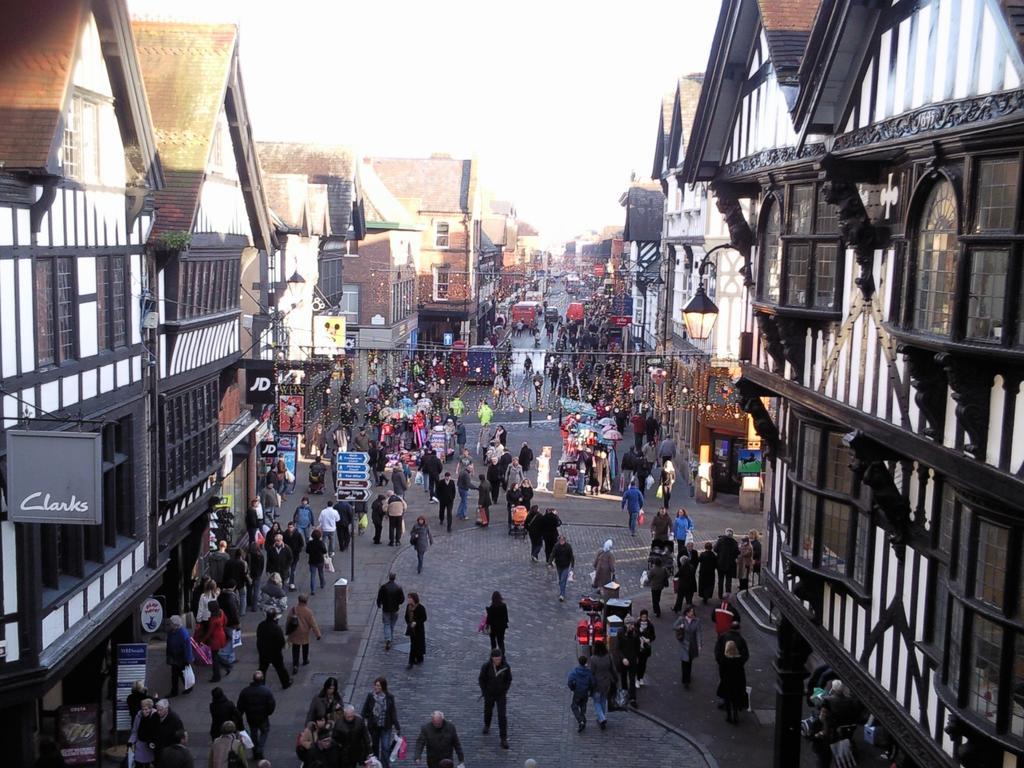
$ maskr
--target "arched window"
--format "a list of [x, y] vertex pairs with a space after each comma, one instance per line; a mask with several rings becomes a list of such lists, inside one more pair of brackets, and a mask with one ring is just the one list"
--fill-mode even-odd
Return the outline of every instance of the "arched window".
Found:
[[956, 199], [952, 184], [944, 178], [932, 188], [923, 209], [917, 243], [917, 269], [914, 294], [913, 328], [919, 331], [940, 335], [949, 335], [951, 328], [953, 298], [955, 290], [956, 262], [959, 244], [957, 233]]
[[766, 301], [778, 303], [780, 297], [781, 273], [781, 248], [780, 244], [781, 226], [781, 217], [778, 204], [770, 201], [764, 214], [767, 218], [763, 236], [761, 282], [760, 297]]

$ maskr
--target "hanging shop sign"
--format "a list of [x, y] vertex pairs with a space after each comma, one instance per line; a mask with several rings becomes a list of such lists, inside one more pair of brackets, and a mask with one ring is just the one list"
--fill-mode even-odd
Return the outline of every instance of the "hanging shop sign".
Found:
[[622, 328], [628, 326], [632, 323], [632, 319], [631, 315], [617, 315], [609, 317], [612, 325]]
[[278, 404], [278, 431], [282, 433], [300, 433], [304, 431], [304, 420], [305, 416], [304, 407], [304, 395], [279, 395]]
[[148, 633], [155, 633], [162, 627], [164, 618], [164, 610], [162, 601], [154, 596], [150, 596], [143, 601], [140, 608], [140, 619], [143, 630]]
[[274, 365], [272, 361], [260, 360], [246, 361], [245, 370], [246, 402], [252, 405], [272, 405], [274, 401], [275, 390], [274, 381]]
[[346, 320], [345, 316], [329, 315], [318, 315], [313, 318], [314, 338], [314, 354], [332, 357], [346, 353]]
[[[102, 522], [102, 450], [100, 433], [86, 433], [22, 430], [7, 430], [7, 453], [8, 513], [10, 521], [22, 523], [66, 523], [99, 526]], [[59, 457], [60, 471], [54, 471], [54, 457]]]

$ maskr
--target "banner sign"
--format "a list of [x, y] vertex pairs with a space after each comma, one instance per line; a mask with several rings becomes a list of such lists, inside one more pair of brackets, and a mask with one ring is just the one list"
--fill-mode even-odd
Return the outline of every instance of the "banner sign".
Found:
[[7, 453], [8, 513], [10, 522], [29, 523], [67, 523], [85, 525], [100, 525], [102, 521], [102, 450], [100, 433], [88, 433], [21, 430], [7, 430]]
[[116, 712], [116, 731], [130, 731], [132, 726], [127, 702], [127, 698], [135, 682], [140, 681], [146, 682], [147, 651], [148, 645], [145, 643], [117, 644]]
[[334, 357], [345, 353], [346, 345], [346, 317], [331, 315], [318, 315], [313, 317], [314, 340], [314, 354]]
[[272, 361], [258, 360], [246, 361], [245, 372], [246, 402], [252, 405], [272, 405], [274, 401], [275, 388], [274, 375], [274, 365]]
[[624, 294], [619, 294], [612, 297], [611, 310], [610, 314], [614, 316], [628, 316], [632, 317], [633, 313], [633, 296]]
[[282, 433], [300, 433], [304, 431], [304, 395], [281, 395], [278, 399], [278, 431]]
[[58, 736], [60, 753], [66, 765], [89, 765], [99, 763], [99, 709], [94, 703], [85, 705], [63, 706], [58, 709]]

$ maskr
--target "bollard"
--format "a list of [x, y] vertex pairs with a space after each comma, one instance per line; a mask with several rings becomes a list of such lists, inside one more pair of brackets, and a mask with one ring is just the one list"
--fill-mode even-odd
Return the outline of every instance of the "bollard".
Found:
[[343, 578], [339, 578], [334, 585], [334, 631], [348, 631], [348, 599], [349, 583], [347, 579]]

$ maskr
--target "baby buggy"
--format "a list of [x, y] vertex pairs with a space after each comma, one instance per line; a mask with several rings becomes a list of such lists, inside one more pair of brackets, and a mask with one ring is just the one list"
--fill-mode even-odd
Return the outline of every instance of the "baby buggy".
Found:
[[309, 466], [309, 492], [312, 494], [323, 494], [326, 474], [326, 465], [318, 458]]
[[576, 460], [568, 460], [560, 463], [558, 467], [559, 475], [566, 479], [568, 492], [573, 494], [582, 495], [579, 489], [579, 468]]
[[509, 535], [525, 539], [527, 533], [525, 524], [528, 514], [527, 507], [522, 505], [516, 505], [512, 511], [512, 526], [509, 531]]
[[658, 561], [668, 572], [669, 579], [673, 578], [675, 569], [674, 547], [672, 541], [664, 541], [656, 540], [652, 542], [648, 559], [648, 569], [654, 566]]

